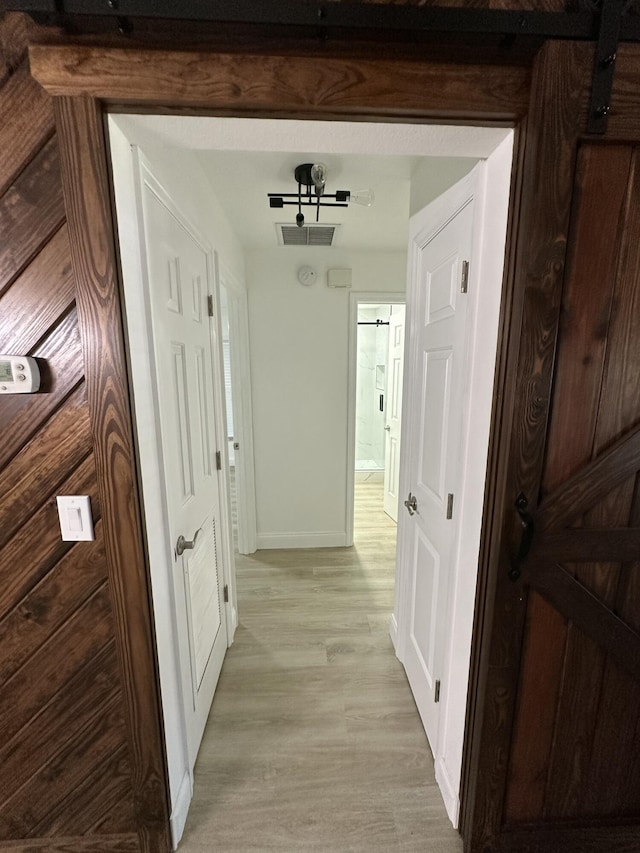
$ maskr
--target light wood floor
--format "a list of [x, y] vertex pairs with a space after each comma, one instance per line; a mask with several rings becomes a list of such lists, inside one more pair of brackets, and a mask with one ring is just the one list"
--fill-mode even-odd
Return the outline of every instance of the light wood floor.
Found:
[[195, 795], [180, 849], [181, 853], [261, 853], [266, 850], [287, 853], [361, 851], [365, 853], [460, 853], [463, 844], [448, 820], [434, 778], [432, 757], [401, 665], [395, 657], [387, 632], [393, 604], [395, 525], [382, 511], [382, 488], [376, 477], [356, 485], [356, 542], [353, 548], [263, 551], [249, 557], [237, 557], [240, 622], [233, 647], [228, 651], [195, 771]]

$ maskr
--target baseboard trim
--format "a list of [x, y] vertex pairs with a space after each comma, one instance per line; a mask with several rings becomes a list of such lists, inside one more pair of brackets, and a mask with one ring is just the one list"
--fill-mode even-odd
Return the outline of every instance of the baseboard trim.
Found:
[[170, 821], [172, 845], [172, 850], [176, 850], [183, 834], [192, 798], [193, 794], [193, 787], [191, 775], [186, 771], [181, 782], [171, 816]]
[[398, 651], [398, 630], [397, 621], [393, 612], [390, 619], [389, 630], [389, 635], [397, 657], [399, 658]]
[[257, 534], [257, 550], [282, 549], [297, 549], [331, 547], [346, 547], [346, 531], [313, 532]]
[[460, 809], [459, 795], [455, 792], [445, 765], [441, 755], [435, 762], [435, 778], [442, 795], [446, 811], [451, 822], [454, 828], [458, 828], [459, 815]]

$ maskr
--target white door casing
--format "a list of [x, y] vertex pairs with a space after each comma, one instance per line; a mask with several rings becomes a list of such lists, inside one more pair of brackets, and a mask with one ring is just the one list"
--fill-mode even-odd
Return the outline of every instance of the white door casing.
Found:
[[[439, 673], [431, 673], [431, 688], [435, 679], [441, 680], [437, 739], [431, 733], [436, 777], [449, 816], [454, 826], [459, 825], [460, 791], [473, 616], [484, 501], [484, 489], [490, 432], [510, 189], [513, 142], [512, 134], [467, 176], [417, 214], [412, 221], [412, 238], [422, 229], [422, 242], [424, 246], [473, 199], [474, 206], [467, 299], [466, 335], [461, 359], [456, 359], [462, 368], [460, 433], [457, 442], [449, 438], [449, 446], [458, 445], [457, 484], [452, 490], [447, 484], [441, 493], [454, 493], [453, 518], [453, 535], [449, 543], [448, 591], [443, 611], [436, 607], [438, 617], [445, 627]], [[411, 451], [419, 444], [415, 431], [420, 412], [411, 421], [410, 407], [417, 405], [411, 393], [413, 364], [419, 357], [413, 336], [410, 300], [408, 296], [403, 413], [403, 444], [401, 449], [400, 506], [394, 611], [389, 630], [399, 659], [404, 663], [410, 646], [411, 619], [416, 610], [414, 599], [415, 577], [411, 563], [416, 539], [408, 534], [417, 529], [402, 503], [410, 489], [415, 493], [416, 467], [411, 460]], [[412, 290], [412, 261], [410, 248], [408, 268], [408, 291]], [[428, 700], [433, 702], [433, 693], [429, 690]], [[436, 629], [434, 637], [443, 633]]]
[[227, 299], [230, 345], [231, 381], [233, 408], [234, 441], [239, 445], [235, 452], [235, 474], [238, 539], [238, 550], [240, 554], [251, 554], [256, 551], [257, 535], [253, 426], [251, 380], [249, 349], [250, 345], [249, 336], [248, 306], [246, 290], [227, 267], [216, 256], [218, 271], [217, 279], [220, 286], [225, 288]]
[[386, 371], [387, 380], [386, 403], [384, 482], [384, 511], [397, 523], [398, 517], [400, 459], [402, 412], [402, 400], [405, 324], [405, 305], [397, 304], [391, 306]]

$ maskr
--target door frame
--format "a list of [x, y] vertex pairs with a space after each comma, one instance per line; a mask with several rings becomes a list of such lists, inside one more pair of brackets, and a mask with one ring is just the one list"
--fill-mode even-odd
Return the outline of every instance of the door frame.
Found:
[[[146, 557], [141, 532], [138, 475], [133, 451], [126, 354], [123, 344], [117, 251], [115, 246], [103, 118], [109, 108], [324, 118], [373, 117], [382, 120], [508, 125], [517, 129], [485, 503], [465, 744], [462, 829], [467, 851], [498, 849], [492, 842], [499, 839], [523, 625], [520, 589], [506, 581], [509, 555], [519, 534], [509, 498], [523, 469], [532, 494], [537, 493], [538, 459], [542, 454], [568, 231], [576, 145], [586, 123], [594, 46], [587, 43], [547, 42], [535, 57], [533, 79], [529, 62], [489, 59], [459, 63], [426, 59], [396, 45], [394, 60], [379, 60], [379, 43], [365, 41], [354, 48], [295, 41], [279, 53], [265, 41], [244, 55], [210, 45], [207, 51], [123, 48], [114, 36], [92, 45], [42, 44], [31, 46], [31, 74], [53, 95], [73, 269], [77, 283], [77, 306], [84, 353], [89, 405], [123, 687], [140, 849], [152, 853], [168, 851], [166, 784]], [[551, 304], [551, 332], [541, 342], [528, 320], [541, 302]], [[609, 122], [611, 134], [636, 138], [624, 123], [624, 109], [613, 110]], [[621, 58], [638, 55], [636, 46], [621, 46], [616, 79], [623, 79]]]
[[[248, 556], [257, 550], [256, 498], [250, 357], [250, 345], [247, 292], [216, 252], [217, 282], [226, 289], [230, 337], [231, 376], [234, 435], [241, 447], [234, 452], [242, 459], [241, 476], [236, 472], [236, 507], [238, 523], [238, 552]], [[233, 601], [236, 600], [234, 577]], [[234, 617], [237, 625], [237, 612]], [[229, 482], [226, 487], [229, 493]]]
[[[193, 680], [191, 667], [184, 671], [181, 648], [180, 608], [175, 587], [175, 568], [169, 557], [174, 545], [168, 538], [170, 530], [158, 400], [151, 311], [148, 295], [142, 192], [146, 180], [179, 223], [189, 232], [207, 258], [207, 294], [213, 297], [217, 335], [209, 328], [215, 355], [212, 366], [215, 432], [226, 439], [224, 408], [217, 257], [204, 237], [174, 201], [155, 174], [152, 165], [137, 146], [130, 145], [125, 133], [113, 122], [109, 122], [111, 160], [119, 225], [115, 222], [120, 252], [123, 308], [126, 320], [126, 350], [130, 367], [134, 433], [140, 477], [139, 485], [148, 555], [154, 621], [164, 627], [156, 634], [157, 656], [166, 749], [172, 842], [176, 845], [182, 836], [193, 793], [193, 770], [189, 756], [185, 703], [193, 698]], [[219, 581], [235, 593], [235, 573], [230, 523], [228, 466], [226, 462], [217, 479], [220, 492], [220, 552], [223, 570]], [[227, 648], [231, 645], [237, 623], [237, 609], [234, 595], [229, 595], [229, 601], [223, 605]]]
[[[475, 204], [469, 265], [467, 317], [461, 376], [465, 377], [462, 392], [462, 423], [460, 432], [458, 481], [454, 487], [454, 531], [448, 573], [449, 585], [444, 622], [452, 627], [447, 636], [441, 670], [440, 714], [442, 719], [436, 743], [432, 745], [436, 778], [452, 823], [458, 827], [460, 808], [460, 784], [473, 620], [487, 465], [503, 278], [506, 262], [505, 253], [514, 138], [508, 137], [464, 177], [412, 217], [409, 240], [427, 244], [472, 198]], [[413, 593], [409, 581], [409, 564], [411, 545], [408, 516], [402, 511], [398, 526], [398, 548], [396, 568], [396, 598], [390, 632], [399, 660], [404, 661], [409, 632]], [[410, 395], [407, 391], [414, 376], [416, 343], [414, 327], [408, 310], [405, 337], [405, 380], [402, 415], [403, 425], [400, 470], [400, 495], [409, 493], [411, 473], [409, 463], [416, 422], [409, 417]], [[407, 262], [407, 298], [415, 272], [410, 244]]]
[[353, 544], [354, 530], [355, 457], [356, 410], [357, 394], [357, 361], [358, 309], [360, 305], [369, 303], [400, 304], [406, 304], [405, 293], [385, 291], [376, 292], [366, 291], [349, 293], [349, 312], [347, 394], [347, 452], [345, 529], [346, 533], [345, 545], [350, 548]]

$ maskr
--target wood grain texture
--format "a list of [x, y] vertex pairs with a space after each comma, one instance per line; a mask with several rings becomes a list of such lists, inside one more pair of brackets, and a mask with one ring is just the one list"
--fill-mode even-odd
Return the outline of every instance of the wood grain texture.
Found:
[[536, 516], [537, 526], [540, 531], [554, 531], [564, 525], [568, 525], [595, 505], [598, 500], [604, 497], [635, 474], [640, 467], [640, 436], [637, 431], [632, 430], [570, 477], [541, 503]]
[[505, 833], [499, 844], [495, 849], [497, 853], [551, 853], [602, 853], [606, 850], [614, 850], [618, 853], [636, 853], [640, 844], [640, 827], [633, 825], [614, 827], [604, 827], [593, 825], [580, 828], [562, 827], [531, 831], [524, 830]]
[[551, 558], [563, 563], [584, 562], [634, 561], [640, 552], [640, 529], [636, 528], [598, 529], [576, 528], [546, 535], [536, 544], [531, 559], [538, 557]]
[[[23, 526], [66, 478], [69, 470], [73, 470], [91, 453], [91, 440], [85, 390], [82, 384], [65, 402], [64, 406], [45, 422], [33, 439], [19, 452], [5, 468], [0, 485], [0, 549], [19, 528]], [[56, 448], [55, 454], [50, 453], [52, 446]]]
[[0, 163], [0, 196], [23, 168], [54, 132], [54, 120], [50, 97], [30, 75], [26, 59], [19, 68], [9, 79], [1, 91], [0, 104], [0, 149], [3, 153]]
[[65, 218], [60, 181], [57, 142], [54, 136], [22, 172], [0, 200], [0, 219], [2, 223], [3, 239], [0, 245], [0, 295], [14, 279], [60, 226]]
[[[640, 601], [632, 578], [640, 533], [638, 433], [640, 410], [634, 381], [640, 361], [640, 327], [637, 322], [639, 293], [637, 244], [640, 237], [636, 153], [628, 146], [584, 146], [579, 158], [569, 264], [559, 344], [556, 357], [556, 376], [544, 480], [548, 492], [536, 514], [537, 537], [526, 567], [526, 579], [548, 602], [542, 609], [554, 622], [530, 611], [521, 680], [521, 698], [510, 770], [513, 784], [509, 789], [508, 816], [515, 822], [639, 815], [640, 779], [632, 777], [632, 757], [638, 748], [636, 720], [619, 712], [619, 707], [635, 707], [640, 697], [639, 640]], [[560, 651], [551, 662], [539, 648], [540, 643]], [[535, 756], [529, 746], [533, 732], [536, 740]], [[595, 280], [598, 287], [584, 287]]]
[[137, 835], [128, 833], [112, 837], [99, 835], [91, 836], [67, 836], [53, 839], [49, 837], [30, 839], [26, 841], [0, 844], [0, 850], [6, 850], [12, 853], [138, 853], [139, 849]]
[[64, 401], [67, 396], [83, 381], [82, 353], [75, 308], [57, 325], [52, 327], [48, 335], [30, 354], [38, 360], [41, 371], [41, 389], [37, 395], [26, 395], [4, 396], [0, 410], [0, 426], [4, 440], [0, 447], [0, 468], [5, 466], [11, 457], [33, 438], [43, 423]]
[[[109, 611], [108, 591], [103, 585], [56, 633], [50, 645], [43, 645], [29, 661], [28, 667], [23, 666], [5, 683], [3, 693], [0, 697], [0, 733], [3, 744], [7, 744], [34, 718], [38, 715], [56, 692], [64, 687], [81, 666], [89, 662], [112, 638], [112, 624]], [[49, 657], [55, 649], [58, 656], [58, 666], [52, 670]], [[4, 787], [5, 797], [12, 789]]]
[[[579, 629], [589, 637], [620, 666], [625, 668], [636, 680], [640, 680], [640, 636], [575, 578], [559, 565], [546, 561], [536, 561], [534, 570], [530, 572], [530, 583]], [[570, 698], [574, 707], [574, 714], [567, 712], [566, 717], [571, 718], [575, 732], [577, 703], [590, 709], [589, 696], [593, 694], [586, 690], [579, 690], [574, 682]], [[597, 678], [596, 661], [589, 660], [590, 686], [594, 686], [593, 678]], [[566, 677], [575, 676], [575, 670]]]
[[[628, 146], [582, 146], [579, 151], [576, 169], [574, 206], [567, 266], [567, 280], [563, 300], [557, 358], [558, 363], [552, 397], [553, 414], [548, 435], [548, 450], [542, 489], [543, 494], [555, 489], [590, 459], [597, 420], [599, 399], [605, 365], [608, 331], [612, 307], [615, 263], [619, 246], [618, 231], [626, 202], [631, 156]], [[561, 403], [580, 388], [581, 419], [577, 425], [571, 408]], [[598, 286], [585, 287], [585, 282], [592, 282]], [[538, 512], [539, 525], [544, 523]]]
[[[78, 672], [53, 699], [46, 709], [31, 722], [28, 728], [28, 737], [12, 739], [0, 752], [2, 764], [2, 777], [15, 793], [25, 788], [25, 794], [37, 799], [34, 789], [40, 784], [36, 777], [42, 766], [50, 763], [65, 742], [76, 740], [84, 727], [95, 722], [96, 715], [101, 715], [103, 707], [109, 704], [112, 697], [117, 691], [117, 660], [112, 643], [107, 647]], [[18, 831], [20, 837], [26, 834], [39, 833], [34, 827], [38, 823], [29, 812], [21, 813], [12, 812], [12, 797], [8, 796], [3, 804], [3, 811], [0, 824], [5, 820], [13, 822], [12, 833], [3, 832], [3, 835], [15, 834], [15, 827], [18, 821], [23, 821]]]
[[617, 52], [615, 82], [612, 93], [611, 102], [611, 114], [609, 119], [607, 136], [613, 140], [637, 143], [640, 138], [640, 117], [637, 110], [637, 93], [640, 86], [640, 63], [635, 45], [621, 44]]
[[[0, 398], [0, 527], [0, 788], [0, 850], [139, 850], [133, 812], [130, 763], [123, 724], [121, 683], [114, 643], [114, 631], [85, 389], [83, 359], [75, 307], [75, 280], [72, 274], [51, 99], [29, 75], [26, 54], [27, 33], [31, 28], [25, 16], [0, 16], [0, 169], [0, 352], [26, 352], [39, 359], [42, 381], [39, 393]], [[96, 541], [75, 544], [60, 541], [55, 492], [90, 495], [96, 528]]]
[[[567, 619], [534, 590], [529, 594], [527, 628], [523, 649], [523, 674], [521, 678], [509, 767], [509, 774], [505, 810], [509, 822], [522, 822], [539, 818], [543, 813], [547, 782], [549, 756], [552, 748], [558, 692], [550, 681], [553, 674], [561, 671], [565, 654], [564, 643], [548, 642], [548, 637], [564, 636], [567, 626]], [[531, 730], [536, 730], [536, 737], [531, 737]], [[536, 666], [530, 666], [528, 661], [534, 661]]]
[[[48, 817], [48, 832], [50, 836], [63, 836], [68, 835], [69, 828], [77, 825], [79, 819], [90, 826], [88, 834], [99, 834], [104, 836], [119, 835], [135, 824], [135, 817], [130, 792], [130, 784], [131, 768], [126, 744], [107, 757], [105, 761], [94, 767], [94, 774], [82, 784], [75, 789], [72, 801], [66, 801], [56, 814], [50, 813]], [[96, 789], [101, 793], [96, 797]]]
[[33, 22], [29, 16], [18, 13], [0, 13], [0, 85], [6, 82], [19, 67], [26, 57], [29, 38], [33, 30]]
[[125, 698], [127, 734], [132, 761], [132, 782], [141, 850], [150, 853], [169, 851], [168, 820], [162, 733], [150, 607], [150, 594], [144, 557], [132, 435], [132, 426], [117, 275], [117, 268], [102, 123], [98, 107], [89, 99], [59, 99], [54, 106], [61, 147], [61, 161], [72, 261], [77, 283], [77, 307], [83, 343], [86, 380], [117, 641]]
[[[0, 575], [4, 578], [0, 591], [0, 614], [6, 614], [32, 589], [67, 551], [74, 545], [70, 542], [63, 542], [60, 537], [56, 502], [52, 495], [33, 515], [28, 526], [20, 528], [0, 551]], [[93, 511], [97, 517], [100, 513], [100, 504], [96, 486], [94, 460], [89, 456], [60, 485], [60, 494], [85, 494], [90, 497]]]
[[16, 606], [0, 622], [0, 683], [4, 683], [66, 622], [106, 578], [106, 566], [102, 541], [101, 522], [95, 525], [96, 545], [80, 543], [66, 552], [38, 584], [24, 596]]
[[75, 296], [75, 284], [71, 271], [67, 230], [63, 225], [0, 299], [0, 349], [6, 353], [31, 352], [50, 330], [72, 307]]
[[510, 122], [524, 115], [528, 101], [529, 70], [510, 66], [467, 66], [442, 63], [357, 60], [295, 56], [249, 56], [195, 52], [111, 49], [46, 45], [32, 45], [30, 55], [32, 74], [52, 95], [88, 96], [122, 104], [138, 103], [230, 111], [242, 113], [269, 111], [338, 115], [363, 116], [465, 118], [481, 117]]
[[[495, 544], [487, 553], [479, 574], [488, 573], [485, 594], [490, 603], [478, 661], [485, 678], [477, 684], [483, 708], [476, 714], [466, 784], [472, 800], [465, 810], [464, 835], [470, 851], [494, 850], [503, 825], [509, 754], [515, 710], [525, 611], [522, 591], [508, 580], [509, 551], [515, 549], [520, 533], [513, 502], [521, 489], [532, 502], [537, 497], [542, 471], [571, 206], [577, 130], [586, 116], [586, 103], [582, 95], [582, 79], [591, 66], [589, 51], [584, 46], [548, 43], [541, 53], [534, 75], [528, 123], [521, 206], [517, 235], [517, 258], [513, 276], [514, 297], [507, 322], [509, 345], [501, 354], [507, 366], [500, 367], [510, 398], [503, 402], [500, 425], [511, 425], [506, 480], [499, 491], [503, 503], [494, 510], [492, 530], [483, 532]], [[477, 608], [476, 636], [483, 630], [484, 607]], [[501, 470], [504, 462], [496, 461], [494, 473]]]

